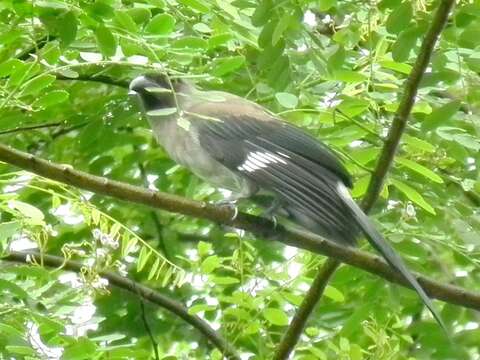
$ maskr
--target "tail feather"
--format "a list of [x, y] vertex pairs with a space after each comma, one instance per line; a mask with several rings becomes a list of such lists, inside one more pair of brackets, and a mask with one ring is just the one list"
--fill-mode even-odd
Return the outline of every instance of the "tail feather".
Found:
[[351, 197], [346, 188], [343, 184], [339, 184], [338, 191], [352, 212], [356, 221], [370, 243], [383, 257], [391, 267], [398, 271], [417, 293], [425, 305], [429, 310], [437, 322], [443, 329], [448, 334], [444, 323], [429, 297], [413, 275], [408, 269], [401, 258], [390, 245], [386, 242], [381, 234], [376, 230], [371, 221], [367, 216]]

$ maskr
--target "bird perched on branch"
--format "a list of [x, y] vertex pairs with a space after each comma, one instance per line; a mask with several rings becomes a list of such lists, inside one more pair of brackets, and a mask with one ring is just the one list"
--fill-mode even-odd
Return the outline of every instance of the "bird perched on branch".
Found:
[[272, 197], [275, 211], [297, 224], [317, 234], [345, 246], [353, 246], [362, 232], [371, 244], [396, 271], [400, 272], [407, 282], [413, 287], [439, 324], [444, 325], [428, 296], [399, 256], [376, 229], [369, 219], [351, 197], [348, 190], [353, 185], [350, 175], [329, 148], [297, 127], [279, 119], [257, 104], [232, 94], [218, 91], [202, 91], [182, 79], [170, 80], [166, 75], [150, 74], [135, 78], [130, 85], [130, 91], [137, 95], [155, 136], [174, 161], [188, 168], [198, 176], [216, 187], [230, 190], [239, 198], [253, 198], [262, 193]]

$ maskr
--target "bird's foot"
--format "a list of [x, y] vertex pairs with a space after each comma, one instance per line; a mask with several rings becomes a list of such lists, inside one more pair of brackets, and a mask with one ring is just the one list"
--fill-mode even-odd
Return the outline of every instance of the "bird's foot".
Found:
[[233, 214], [230, 220], [233, 221], [237, 218], [238, 214], [237, 200], [227, 199], [223, 199], [212, 203], [215, 205], [221, 207], [226, 207], [232, 211], [233, 211]]
[[268, 218], [273, 224], [273, 228], [276, 229], [278, 224], [277, 218], [275, 215], [278, 211], [280, 208], [280, 203], [276, 200], [274, 200], [270, 206], [263, 211], [262, 216]]
[[263, 217], [269, 220], [273, 223], [273, 229], [274, 231], [277, 227], [278, 223], [277, 218], [274, 214], [274, 211], [269, 211], [269, 209], [266, 209], [262, 214]]

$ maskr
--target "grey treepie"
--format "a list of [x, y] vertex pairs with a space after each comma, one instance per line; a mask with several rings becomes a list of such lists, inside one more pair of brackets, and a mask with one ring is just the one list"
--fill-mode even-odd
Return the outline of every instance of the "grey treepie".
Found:
[[253, 198], [265, 194], [273, 198], [274, 212], [313, 232], [344, 246], [354, 246], [358, 237], [363, 233], [371, 244], [395, 270], [399, 272], [414, 289], [440, 325], [444, 328], [443, 322], [425, 291], [407, 268], [402, 259], [384, 239], [370, 220], [351, 197], [348, 190], [352, 185], [351, 177], [333, 152], [325, 145], [299, 128], [279, 119], [257, 104], [235, 95], [219, 91], [201, 91], [185, 80], [169, 78], [161, 74], [149, 74], [135, 78], [130, 85], [130, 91], [137, 95], [155, 136], [174, 161], [188, 168], [195, 174], [216, 187], [230, 190], [239, 198]]

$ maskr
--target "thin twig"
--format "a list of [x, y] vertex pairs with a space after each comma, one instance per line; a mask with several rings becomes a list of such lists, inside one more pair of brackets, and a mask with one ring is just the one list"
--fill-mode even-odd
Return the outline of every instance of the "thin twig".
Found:
[[50, 123], [40, 124], [20, 127], [16, 127], [11, 129], [2, 130], [0, 131], [0, 135], [10, 134], [19, 132], [32, 130], [46, 128], [62, 126], [63, 122], [54, 122]]
[[55, 40], [56, 37], [51, 35], [47, 35], [36, 41], [32, 47], [21, 52], [15, 57], [20, 60], [25, 61], [30, 59], [32, 53], [34, 54], [38, 52], [38, 50], [42, 49], [48, 42]]
[[[153, 191], [121, 182], [75, 170], [71, 166], [57, 164], [7, 146], [0, 144], [0, 160], [23, 169], [44, 177], [99, 194], [110, 196], [122, 200], [208, 220], [252, 232], [257, 235], [259, 240], [270, 241], [277, 241], [288, 245], [331, 257], [406, 287], [411, 288], [404, 278], [395, 271], [380, 258], [363, 251], [338, 245], [319, 236], [299, 229], [287, 229], [280, 224], [276, 224], [269, 220], [248, 214], [240, 213], [233, 219], [234, 211], [227, 207], [219, 207], [208, 203], [195, 201], [171, 194]], [[436, 298], [457, 305], [480, 310], [480, 295], [459, 287], [441, 283], [433, 279], [416, 274], [417, 279], [430, 297]]]
[[158, 345], [156, 341], [152, 331], [149, 325], [148, 320], [146, 316], [145, 304], [143, 299], [140, 295], [139, 303], [140, 301], [140, 307], [142, 319], [146, 331], [151, 341], [155, 356], [155, 360], [160, 360], [158, 349]]
[[[169, 311], [184, 320], [198, 330], [213, 344], [224, 354], [230, 359], [240, 360], [233, 347], [206, 322], [197, 316], [189, 314], [187, 308], [182, 304], [150, 288], [132, 280], [109, 271], [104, 270], [99, 272], [100, 276], [108, 280], [109, 284], [125, 290]], [[84, 265], [77, 261], [67, 260], [62, 257], [46, 254], [41, 254], [34, 252], [22, 252], [12, 251], [0, 260], [30, 264], [32, 259], [39, 263], [42, 261], [44, 266], [56, 268], [61, 268], [78, 273], [82, 271]]]
[[128, 89], [129, 84], [129, 80], [117, 80], [109, 76], [101, 75], [95, 76], [97, 75], [85, 75], [81, 74], [74, 78], [65, 76], [57, 73], [55, 75], [57, 80], [68, 81], [74, 81], [97, 82], [104, 84]]
[[302, 333], [307, 320], [313, 311], [318, 301], [321, 297], [328, 282], [331, 277], [340, 264], [338, 260], [332, 258], [328, 258], [325, 263], [320, 266], [317, 274], [310, 288], [302, 302], [277, 348], [273, 360], [280, 360], [287, 359], [289, 355], [297, 343]]
[[[161, 250], [163, 254], [167, 259], [167, 260], [171, 260], [164, 240], [162, 234], [162, 226], [159, 218], [157, 214], [154, 210], [150, 210], [149, 214], [155, 227], [155, 230], [157, 234], [158, 243]], [[148, 187], [148, 183], [147, 174], [143, 163], [139, 162], [138, 167], [145, 187]], [[139, 149], [134, 149], [137, 150]]]

